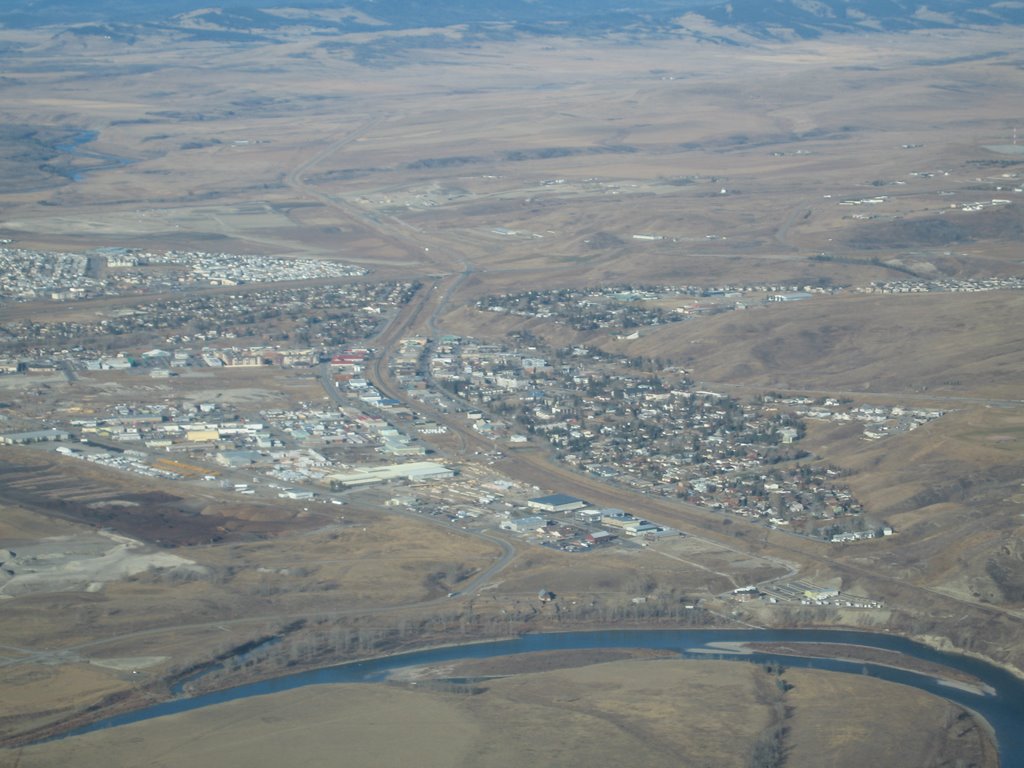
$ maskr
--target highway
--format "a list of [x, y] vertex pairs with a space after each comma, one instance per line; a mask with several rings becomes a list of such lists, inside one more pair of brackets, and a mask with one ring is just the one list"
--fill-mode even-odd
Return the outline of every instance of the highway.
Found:
[[[780, 568], [786, 574], [773, 580], [792, 578], [804, 566], [818, 567], [850, 581], [876, 585], [879, 594], [898, 596], [901, 603], [914, 604], [928, 595], [930, 600], [972, 609], [981, 617], [1020, 616], [1017, 611], [978, 603], [929, 588], [911, 584], [904, 580], [852, 562], [839, 562], [835, 556], [838, 551], [834, 545], [779, 531], [750, 527], [744, 529], [753, 534], [746, 539], [739, 539], [722, 529], [722, 515], [682, 501], [646, 495], [628, 488], [609, 485], [591, 476], [579, 473], [556, 461], [546, 449], [531, 447], [509, 450], [508, 457], [495, 465], [509, 477], [541, 488], [577, 496], [597, 507], [615, 507], [635, 511], [639, 516], [682, 530], [692, 536], [699, 530], [699, 538], [737, 553], [764, 559]], [[420, 292], [379, 337], [368, 376], [381, 393], [402, 403], [425, 417], [445, 426], [459, 438], [465, 455], [473, 449], [486, 453], [496, 448], [494, 443], [473, 431], [458, 413], [446, 413], [409, 397], [391, 375], [389, 362], [398, 340], [422, 332], [438, 333], [437, 320], [471, 269], [467, 267], [461, 272], [443, 276]], [[437, 302], [425, 319], [421, 315], [432, 299]]]
[[[731, 526], [748, 532], [742, 539], [723, 531], [721, 515], [678, 500], [650, 496], [619, 486], [609, 485], [557, 462], [547, 448], [534, 446], [513, 450], [495, 467], [513, 479], [545, 489], [575, 495], [598, 507], [619, 507], [675, 528], [720, 547], [773, 564], [782, 574], [771, 580], [791, 579], [806, 566], [874, 587], [906, 604], [935, 605], [938, 610], [960, 609], [970, 621], [983, 621], [1020, 613], [978, 603], [914, 585], [870, 568], [836, 560], [837, 550], [832, 545], [751, 526]], [[440, 319], [477, 268], [439, 234], [429, 235], [363, 210], [350, 202], [323, 193], [306, 183], [304, 176], [316, 166], [354, 143], [388, 118], [383, 114], [370, 117], [294, 167], [284, 179], [300, 198], [314, 200], [345, 218], [368, 228], [408, 256], [411, 276], [434, 269], [437, 274], [418, 278], [422, 284], [411, 300], [385, 324], [371, 343], [375, 350], [366, 375], [382, 393], [445, 427], [459, 442], [464, 457], [474, 450], [493, 452], [496, 444], [473, 431], [458, 412], [445, 412], [409, 397], [393, 378], [389, 365], [402, 338], [417, 334], [437, 338]], [[422, 601], [393, 605], [373, 605], [330, 611], [337, 616], [382, 616], [410, 610], [431, 610], [465, 602], [487, 587], [516, 560], [519, 550], [515, 539], [450, 524], [445, 520], [405, 510], [389, 510], [389, 514], [399, 514], [459, 535], [472, 537], [496, 547], [500, 554], [489, 566], [476, 574], [451, 597], [444, 595]], [[323, 608], [315, 611], [265, 614], [145, 629], [50, 650], [9, 646], [1, 649], [0, 666], [70, 661], [82, 658], [110, 644], [196, 630], [214, 630], [323, 616]], [[351, 405], [334, 385], [329, 364], [322, 364], [317, 375], [325, 393], [337, 405]], [[654, 548], [651, 555], [678, 559], [683, 565], [725, 574]], [[794, 219], [791, 214], [776, 235], [783, 242]], [[954, 402], [957, 398], [919, 394], [921, 400]], [[718, 382], [709, 386], [726, 391], [734, 385]], [[73, 381], [73, 371], [65, 370], [69, 383]], [[815, 394], [834, 396], [843, 394], [830, 391]], [[1020, 404], [1017, 400], [986, 404]]]
[[[557, 462], [545, 448], [516, 448], [498, 466], [501, 471], [514, 479], [539, 487], [579, 496], [597, 507], [616, 507], [636, 511], [641, 516], [669, 526], [685, 530], [689, 535], [738, 554], [761, 558], [782, 570], [786, 575], [775, 578], [789, 578], [798, 570], [793, 562], [735, 546], [735, 540], [715, 530], [721, 525], [721, 516], [688, 503], [649, 496], [624, 488], [608, 485], [588, 475], [581, 474]], [[455, 409], [445, 412], [410, 397], [395, 381], [390, 369], [390, 361], [398, 342], [422, 329], [432, 336], [438, 334], [437, 320], [464, 281], [474, 272], [467, 264], [461, 272], [440, 277], [424, 285], [400, 313], [394, 317], [372, 342], [374, 352], [366, 376], [382, 394], [399, 402], [429, 419], [446, 426], [458, 439], [464, 456], [474, 449], [487, 454], [495, 449], [495, 443], [473, 431]], [[505, 552], [497, 564], [475, 580], [472, 586], [459, 591], [464, 595], [480, 589], [515, 557], [513, 552]], [[320, 380], [327, 395], [338, 405], [351, 404], [333, 384], [329, 364], [321, 365]], [[468, 530], [464, 531], [503, 546], [510, 546], [506, 540]], [[435, 305], [425, 319], [423, 314], [432, 301]]]
[[[438, 321], [476, 268], [445, 236], [430, 235], [364, 210], [345, 200], [323, 193], [307, 184], [304, 177], [312, 169], [356, 142], [389, 117], [382, 113], [368, 118], [295, 166], [284, 179], [299, 197], [315, 200], [347, 219], [356, 221], [406, 253], [419, 275], [433, 268], [437, 274], [419, 278], [423, 284], [410, 301], [381, 329], [372, 343], [375, 352], [366, 375], [382, 393], [445, 427], [460, 441], [463, 454], [492, 451], [496, 444], [474, 432], [458, 413], [447, 413], [409, 397], [393, 378], [389, 366], [400, 339], [420, 333], [434, 338], [441, 332]], [[620, 507], [693, 534], [699, 530], [699, 538], [741, 554], [761, 558], [776, 565], [790, 579], [802, 565], [820, 566], [828, 572], [874, 584], [912, 603], [915, 595], [968, 606], [982, 616], [1004, 615], [1008, 612], [921, 588], [859, 565], [835, 562], [836, 549], [828, 544], [754, 527], [743, 527], [749, 534], [743, 540], [723, 531], [721, 515], [677, 500], [648, 496], [624, 487], [608, 485], [591, 476], [578, 473], [555, 461], [546, 448], [531, 447], [512, 451], [496, 466], [509, 477], [538, 487], [576, 495], [596, 506]], [[490, 584], [516, 557], [516, 546], [507, 539], [481, 531], [474, 531], [411, 512], [400, 512], [461, 534], [472, 536], [499, 547], [501, 555], [490, 567], [478, 574], [459, 593], [457, 599], [467, 597]], [[411, 605], [379, 607], [347, 611], [354, 614], [381, 614], [416, 607], [424, 608], [448, 603], [450, 598], [442, 597]], [[326, 395], [338, 405], [350, 404], [334, 386], [328, 365], [323, 365], [318, 375]], [[181, 630], [177, 627], [142, 631], [138, 636]], [[264, 621], [268, 616], [231, 620], [235, 623]], [[94, 647], [108, 641], [95, 641], [80, 648]], [[213, 622], [194, 626], [219, 626], [225, 622]], [[785, 240], [785, 224], [778, 235]], [[301, 616], [274, 617], [288, 620]]]

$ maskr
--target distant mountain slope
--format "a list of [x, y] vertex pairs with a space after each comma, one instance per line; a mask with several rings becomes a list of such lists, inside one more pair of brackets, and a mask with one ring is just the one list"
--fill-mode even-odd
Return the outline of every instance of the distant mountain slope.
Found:
[[909, 31], [913, 29], [1024, 23], [1024, 3], [1010, 2], [965, 2], [961, 0], [934, 0], [926, 4], [908, 0], [732, 0], [727, 3], [701, 6], [699, 14], [720, 25], [734, 26], [756, 36], [771, 36], [785, 30], [801, 37], [815, 37], [827, 32]]
[[123, 35], [124, 25], [147, 24], [173, 28], [184, 19], [241, 39], [299, 25], [343, 32], [371, 29], [402, 29], [499, 22], [529, 32], [589, 35], [624, 30], [654, 33], [686, 33], [693, 24], [705, 29], [708, 23], [759, 38], [814, 37], [827, 33], [890, 31], [984, 25], [1024, 24], [1024, 3], [1019, 0], [929, 0], [925, 5], [913, 0], [351, 0], [347, 3], [328, 0], [235, 0], [224, 3], [211, 0], [69, 0], [8, 0], [0, 10], [0, 25], [26, 27], [50, 25], [117, 24]]
[[303, 9], [341, 19], [336, 25], [346, 27], [345, 10], [352, 10], [352, 19], [364, 14], [394, 27], [409, 28], [495, 21], [531, 23], [549, 21], [586, 19], [611, 13], [622, 16], [638, 16], [651, 13], [674, 13], [700, 4], [699, 0], [637, 0], [625, 4], [616, 0], [352, 0], [348, 2], [332, 0], [245, 0], [135, 0], [129, 4], [121, 0], [8, 0], [0, 11], [0, 22], [8, 25], [29, 26], [49, 24], [166, 22], [178, 15], [205, 9], [222, 8], [230, 18], [250, 18], [259, 24], [259, 9], [282, 8]]

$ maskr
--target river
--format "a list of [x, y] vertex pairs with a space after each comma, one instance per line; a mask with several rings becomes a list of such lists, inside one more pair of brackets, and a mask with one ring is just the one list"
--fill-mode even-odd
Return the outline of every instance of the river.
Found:
[[[898, 636], [852, 631], [814, 630], [710, 630], [618, 630], [531, 634], [514, 639], [434, 648], [307, 671], [191, 697], [182, 697], [92, 723], [64, 734], [70, 736], [254, 696], [275, 693], [314, 684], [381, 682], [393, 671], [405, 667], [467, 659], [477, 659], [538, 651], [613, 648], [642, 648], [678, 651], [685, 658], [723, 658], [759, 663], [776, 662], [791, 667], [804, 667], [861, 674], [912, 686], [942, 697], [973, 710], [986, 719], [995, 730], [1002, 768], [1024, 768], [1024, 682], [1006, 670], [973, 658], [942, 652]], [[986, 694], [952, 686], [928, 675], [865, 662], [757, 653], [730, 656], [715, 644], [740, 642], [839, 643], [866, 646], [898, 652], [971, 674], [991, 689]]]
[[104, 153], [86, 150], [81, 147], [96, 140], [99, 135], [97, 131], [81, 131], [66, 141], [55, 145], [55, 150], [77, 157], [99, 161], [98, 165], [82, 168], [73, 168], [66, 173], [67, 177], [76, 182], [81, 181], [85, 174], [123, 166], [131, 164], [134, 160]]

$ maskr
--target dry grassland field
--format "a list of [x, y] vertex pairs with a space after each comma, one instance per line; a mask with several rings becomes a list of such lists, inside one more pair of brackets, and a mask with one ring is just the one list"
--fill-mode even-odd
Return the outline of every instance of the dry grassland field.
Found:
[[[303, 764], [400, 765], [998, 765], [995, 742], [982, 721], [948, 701], [863, 676], [787, 670], [788, 688], [754, 665], [612, 656], [496, 663], [493, 671], [425, 670], [378, 685], [326, 686], [245, 700], [51, 743], [38, 740], [155, 701], [395, 651], [542, 631], [618, 627], [852, 627], [907, 636], [1024, 673], [1024, 133], [1019, 25], [914, 24], [907, 31], [758, 33], [682, 13], [663, 34], [635, 25], [592, 36], [557, 27], [450, 22], [399, 27], [350, 11], [277, 9], [268, 17], [195, 10], [157, 24], [0, 24], [0, 612], [0, 765], [270, 765], [301, 754]], [[559, 492], [583, 499], [593, 516], [535, 503]], [[383, 483], [362, 484], [372, 473], [413, 462], [432, 464]], [[446, 679], [480, 675], [482, 691], [465, 691]]]
[[[643, 755], [644, 765], [746, 766], [756, 743], [779, 726], [787, 729], [787, 766], [854, 765], [865, 759], [884, 764], [894, 754], [906, 755], [901, 765], [924, 766], [947, 760], [985, 761], [987, 747], [976, 723], [945, 701], [906, 688], [856, 676], [810, 671], [785, 671], [783, 679], [792, 688], [780, 694], [774, 675], [755, 665], [702, 661], [630, 660], [538, 672], [504, 673], [476, 684], [471, 691], [451, 692], [428, 677], [392, 686], [330, 685], [216, 705], [208, 713], [175, 715], [26, 749], [20, 754], [22, 766], [49, 766], [73, 758], [78, 766], [142, 764], [136, 756], [139, 743], [147, 744], [147, 758], [172, 767], [213, 761], [230, 766], [269, 764], [300, 753], [313, 764], [326, 764], [342, 752], [351, 764], [519, 766], [526, 759], [538, 766], [590, 765], [615, 767]], [[864, 722], [882, 717], [891, 726], [883, 735]], [[728, 724], [722, 722], [722, 711], [729, 711]]]

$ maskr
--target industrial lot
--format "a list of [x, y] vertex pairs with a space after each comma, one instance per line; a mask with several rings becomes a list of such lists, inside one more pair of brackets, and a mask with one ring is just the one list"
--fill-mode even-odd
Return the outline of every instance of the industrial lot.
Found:
[[[681, 368], [654, 373], [590, 347], [558, 349], [522, 337], [517, 344], [494, 344], [448, 335], [435, 338], [414, 337], [400, 340], [390, 371], [408, 401], [428, 402], [459, 418], [498, 448], [510, 451], [547, 444], [559, 461], [610, 482], [661, 497], [684, 499], [721, 513], [841, 543], [893, 531], [864, 508], [842, 483], [842, 471], [820, 463], [798, 463], [808, 455], [799, 442], [807, 419], [863, 424], [864, 439], [876, 440], [911, 430], [942, 416], [942, 411], [865, 405], [833, 398], [810, 399], [763, 395], [749, 402], [699, 388]], [[153, 394], [133, 402], [89, 394], [98, 407], [65, 405], [63, 419], [50, 414], [41, 423], [95, 445], [90, 453], [66, 449], [69, 455], [110, 464], [109, 452], [126, 456], [114, 465], [164, 478], [216, 477], [225, 470], [254, 471], [279, 484], [312, 484], [339, 490], [373, 483], [451, 476], [432, 463], [379, 465], [380, 460], [419, 460], [427, 455], [431, 434], [443, 435], [448, 429], [384, 394], [367, 373], [375, 353], [361, 346], [338, 350], [273, 346], [237, 347], [230, 338], [215, 346], [204, 345], [111, 351], [105, 356], [91, 359], [85, 349], [20, 360], [7, 369], [30, 385], [47, 374], [62, 376], [83, 392], [133, 390], [145, 379], [169, 383], [147, 387]], [[233, 378], [258, 368], [262, 380], [305, 378], [329, 386], [319, 402], [290, 402], [279, 408], [253, 408], [254, 395], [232, 400]], [[226, 389], [207, 400], [160, 395], [182, 387], [176, 380], [202, 382], [204, 390]], [[27, 429], [38, 424], [27, 412], [11, 422]], [[367, 313], [359, 293], [349, 313], [357, 317]], [[9, 432], [6, 442], [32, 442]]]
[[[1005, 3], [928, 6], [777, 3], [770, 25], [748, 4], [645, 10], [564, 2], [457, 4], [354, 0], [345, 7], [173, 8], [146, 0], [115, 19], [99, 3], [62, 7], [16, 0], [0, 10], [5, 121], [0, 140], [4, 208], [0, 223], [0, 690], [0, 763], [40, 768], [56, 765], [322, 763], [522, 766], [705, 765], [715, 768], [907, 766], [1014, 764], [1022, 647], [1024, 285], [1020, 249], [1024, 163], [1009, 93], [1020, 92], [1019, 21]], [[144, 720], [68, 736], [116, 718]], [[530, 19], [490, 20], [513, 6]]]
[[[864, 424], [865, 440], [906, 431], [943, 414], [769, 395], [748, 403], [697, 388], [682, 371], [651, 374], [589, 348], [558, 350], [537, 344], [499, 345], [448, 335], [399, 339], [388, 372], [409, 403], [424, 402], [439, 410], [432, 420], [382, 392], [388, 383], [373, 380], [374, 349], [354, 346], [335, 351], [263, 348], [246, 356], [235, 347], [206, 348], [201, 356], [153, 348], [136, 355], [126, 349], [95, 364], [64, 358], [60, 367], [20, 365], [0, 383], [44, 392], [56, 379], [72, 386], [77, 398], [57, 409], [7, 416], [8, 427], [40, 426], [36, 431], [6, 431], [0, 438], [8, 445], [25, 445], [123, 473], [210, 488], [256, 501], [300, 504], [341, 520], [348, 503], [374, 501], [468, 531], [500, 531], [527, 544], [582, 557], [597, 549], [665, 550], [670, 539], [687, 535], [640, 506], [628, 510], [592, 504], [582, 497], [524, 484], [503, 473], [502, 464], [525, 450], [551, 450], [560, 462], [607, 482], [654, 497], [685, 500], [732, 519], [841, 543], [895, 533], [892, 527], [874, 520], [842, 485], [840, 473], [820, 464], [796, 471], [775, 469], [780, 459], [797, 459], [804, 418]], [[767, 605], [794, 604], [879, 609], [882, 603], [862, 597], [837, 603], [811, 598], [780, 583], [779, 588], [737, 588], [721, 593], [721, 600], [744, 602], [755, 596]], [[455, 439], [446, 418], [489, 443], [488, 450], [438, 453], [435, 442]], [[302, 386], [291, 398], [268, 408], [266, 398], [274, 387]]]

